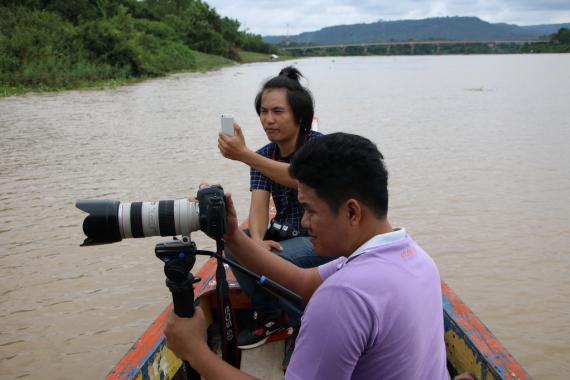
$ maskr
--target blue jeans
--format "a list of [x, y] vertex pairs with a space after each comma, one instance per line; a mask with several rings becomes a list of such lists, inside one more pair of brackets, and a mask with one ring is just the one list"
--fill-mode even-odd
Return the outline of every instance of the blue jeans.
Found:
[[[241, 289], [249, 295], [252, 304], [252, 308], [259, 313], [267, 320], [279, 320], [284, 311], [287, 314], [292, 325], [299, 326], [302, 313], [306, 305], [301, 303], [297, 304], [291, 304], [274, 296], [258, 285], [256, 280], [234, 268], [233, 272], [240, 285]], [[313, 246], [308, 237], [297, 237], [287, 240], [279, 241], [283, 248], [282, 252], [275, 249], [271, 251], [284, 259], [289, 261], [299, 267], [304, 268], [316, 267], [330, 261], [335, 257], [319, 256], [313, 251]], [[225, 254], [228, 259], [239, 263], [231, 254], [231, 252], [226, 247]], [[243, 231], [249, 235], [249, 230]], [[261, 275], [264, 273], [257, 273]]]

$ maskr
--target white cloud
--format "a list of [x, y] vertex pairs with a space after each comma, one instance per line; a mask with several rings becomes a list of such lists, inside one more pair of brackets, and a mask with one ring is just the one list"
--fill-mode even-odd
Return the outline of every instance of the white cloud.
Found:
[[249, 0], [205, 0], [209, 5], [215, 8], [222, 15], [237, 19], [241, 22], [242, 28], [258, 34], [267, 35], [284, 35], [288, 33], [293, 35], [334, 25], [375, 22], [381, 19], [386, 20], [419, 19], [431, 17], [456, 16], [476, 16], [488, 22], [502, 22], [522, 25], [570, 22], [570, 1], [566, 0], [441, 0], [437, 1], [409, 0], [394, 1], [390, 0], [292, 0], [285, 2], [270, 0], [253, 1]]

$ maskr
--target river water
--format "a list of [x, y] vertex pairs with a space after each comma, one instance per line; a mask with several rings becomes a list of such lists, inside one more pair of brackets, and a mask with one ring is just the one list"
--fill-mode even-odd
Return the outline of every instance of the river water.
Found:
[[[390, 169], [391, 222], [404, 227], [435, 258], [444, 279], [536, 379], [557, 379], [570, 372], [570, 148], [570, 55], [553, 55], [324, 58], [292, 61], [304, 74], [313, 93], [322, 132], [344, 131], [365, 135], [378, 144]], [[203, 74], [181, 74], [107, 90], [83, 90], [0, 99], [0, 379], [66, 379], [103, 377], [171, 299], [163, 280], [162, 263], [154, 257], [153, 247], [161, 238], [133, 239], [112, 245], [81, 248], [83, 213], [74, 207], [75, 200], [86, 198], [115, 199], [125, 201], [172, 199], [194, 195], [201, 180], [221, 184], [235, 196], [241, 219], [247, 216], [249, 199], [247, 166], [221, 158], [216, 148], [220, 113], [232, 113], [243, 127], [249, 147], [259, 147], [266, 141], [253, 107], [253, 98], [263, 80], [277, 73], [284, 63], [261, 63], [233, 67]], [[212, 241], [197, 231], [193, 237], [201, 248], [213, 248]]]

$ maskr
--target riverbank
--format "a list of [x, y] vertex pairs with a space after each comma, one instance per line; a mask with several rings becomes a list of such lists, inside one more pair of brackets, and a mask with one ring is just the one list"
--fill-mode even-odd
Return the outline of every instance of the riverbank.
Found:
[[[76, 82], [68, 85], [56, 85], [52, 86], [48, 85], [31, 86], [25, 85], [14, 86], [0, 83], [0, 97], [19, 96], [29, 93], [57, 92], [59, 91], [83, 89], [96, 89], [113, 88], [154, 78], [158, 76], [147, 76], [145, 77], [128, 77], [126, 78]], [[181, 72], [205, 72], [218, 69], [229, 66], [257, 62], [264, 62], [269, 61], [271, 55], [267, 54], [247, 51], [240, 51], [241, 62], [237, 62], [221, 56], [194, 51], [195, 66], [189, 70], [179, 71], [173, 71], [165, 74], [165, 76]], [[293, 56], [287, 55], [282, 55], [275, 60], [282, 61], [294, 58]]]

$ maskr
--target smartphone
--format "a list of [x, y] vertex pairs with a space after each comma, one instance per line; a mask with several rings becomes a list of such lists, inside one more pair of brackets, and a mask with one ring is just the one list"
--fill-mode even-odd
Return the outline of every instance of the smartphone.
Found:
[[234, 121], [233, 115], [227, 114], [222, 114], [221, 117], [221, 132], [231, 136], [235, 136], [235, 132], [233, 127]]

